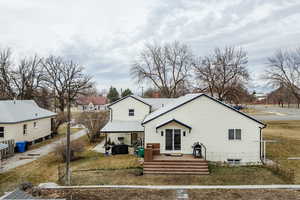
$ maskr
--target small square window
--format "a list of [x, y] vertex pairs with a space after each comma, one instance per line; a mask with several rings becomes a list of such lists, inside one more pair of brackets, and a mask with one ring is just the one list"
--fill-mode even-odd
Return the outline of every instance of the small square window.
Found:
[[227, 159], [228, 164], [233, 165], [239, 165], [241, 163], [241, 159]]
[[129, 116], [134, 116], [134, 109], [129, 109]]
[[4, 127], [0, 127], [0, 137], [4, 137]]

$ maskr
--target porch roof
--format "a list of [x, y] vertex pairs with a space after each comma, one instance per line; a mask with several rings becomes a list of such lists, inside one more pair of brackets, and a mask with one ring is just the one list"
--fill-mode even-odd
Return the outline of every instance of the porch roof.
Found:
[[144, 127], [142, 126], [140, 121], [122, 121], [115, 120], [108, 122], [101, 130], [100, 132], [105, 133], [116, 133], [133, 132], [144, 132]]
[[186, 124], [175, 119], [171, 119], [169, 120], [168, 120], [156, 126], [156, 129], [160, 128], [170, 123], [174, 122], [189, 129], [190, 132], [192, 128], [192, 127]]

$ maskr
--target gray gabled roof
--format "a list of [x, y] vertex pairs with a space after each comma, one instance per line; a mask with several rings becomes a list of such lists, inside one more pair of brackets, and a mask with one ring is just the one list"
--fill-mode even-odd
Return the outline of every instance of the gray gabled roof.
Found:
[[141, 121], [124, 121], [115, 120], [108, 122], [101, 130], [100, 132], [107, 133], [115, 133], [132, 132], [144, 132], [144, 128], [141, 124]]
[[262, 125], [266, 126], [265, 124], [254, 118], [244, 113], [239, 111], [232, 107], [214, 98], [203, 93], [194, 94], [188, 94], [184, 96], [178, 98], [174, 101], [166, 106], [155, 111], [146, 116], [142, 123], [142, 125], [167, 113], [189, 102], [201, 96], [205, 96], [210, 99], [232, 110], [254, 121]]
[[0, 103], [0, 123], [15, 123], [27, 121], [34, 120], [56, 116], [57, 114], [55, 113], [39, 107], [33, 100], [1, 100]]

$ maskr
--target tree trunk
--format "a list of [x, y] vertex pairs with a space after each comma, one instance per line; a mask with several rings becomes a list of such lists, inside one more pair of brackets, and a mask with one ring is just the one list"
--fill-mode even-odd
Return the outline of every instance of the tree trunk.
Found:
[[70, 147], [70, 122], [71, 118], [70, 105], [70, 96], [68, 93], [67, 106], [67, 145], [66, 149], [67, 147], [66, 153], [67, 151], [66, 162], [66, 171], [67, 185], [70, 185], [71, 184], [71, 180], [69, 179], [71, 179], [70, 166], [70, 156], [71, 152]]

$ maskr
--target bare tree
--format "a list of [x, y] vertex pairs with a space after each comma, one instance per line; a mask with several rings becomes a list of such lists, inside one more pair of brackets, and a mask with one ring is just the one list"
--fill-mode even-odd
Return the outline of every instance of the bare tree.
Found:
[[131, 74], [133, 78], [140, 82], [148, 81], [158, 89], [163, 96], [168, 97], [178, 97], [178, 87], [184, 85], [188, 80], [192, 68], [193, 58], [192, 54], [190, 50], [187, 45], [176, 42], [175, 42], [161, 46], [148, 44], [145, 48], [140, 54], [139, 59], [135, 61], [131, 69]]
[[89, 139], [89, 142], [95, 142], [100, 133], [100, 131], [108, 121], [108, 113], [105, 111], [101, 112], [85, 112], [81, 113], [81, 114], [77, 120], [77, 122], [84, 125], [88, 130], [87, 135]]
[[11, 58], [11, 50], [9, 49], [2, 49], [4, 50], [0, 50], [0, 97], [3, 98], [13, 98], [14, 96], [13, 87], [12, 89], [11, 72], [11, 67], [12, 63]]
[[246, 52], [240, 48], [237, 49], [233, 47], [225, 47], [224, 49], [216, 48], [212, 55], [202, 58], [198, 58], [194, 63], [194, 67], [196, 78], [200, 87], [205, 88], [212, 96], [216, 96], [220, 100], [225, 100], [227, 96], [232, 96], [236, 95], [234, 88], [237, 88], [244, 84], [249, 79], [249, 75], [247, 69], [248, 58]]
[[59, 109], [63, 112], [66, 104], [67, 108], [67, 158], [66, 167], [67, 179], [67, 183], [70, 184], [70, 152], [71, 154], [70, 145], [70, 130], [71, 108], [71, 103], [75, 98], [77, 96], [83, 91], [88, 89], [92, 87], [91, 77], [83, 73], [83, 67], [77, 64], [72, 61], [65, 61], [59, 57], [49, 56], [44, 62], [45, 74], [44, 79], [49, 86], [49, 87], [54, 89], [56, 94], [58, 95], [59, 103]]
[[300, 48], [297, 49], [288, 51], [278, 50], [273, 56], [268, 58], [268, 64], [263, 77], [265, 79], [275, 86], [283, 86], [289, 90], [294, 96], [297, 100], [297, 102], [300, 102]]
[[41, 84], [43, 75], [42, 63], [42, 59], [36, 55], [34, 57], [30, 58], [25, 58], [21, 60], [17, 68], [18, 69], [12, 70], [12, 74], [11, 79], [18, 99], [34, 99], [36, 95], [37, 90], [41, 88]]

